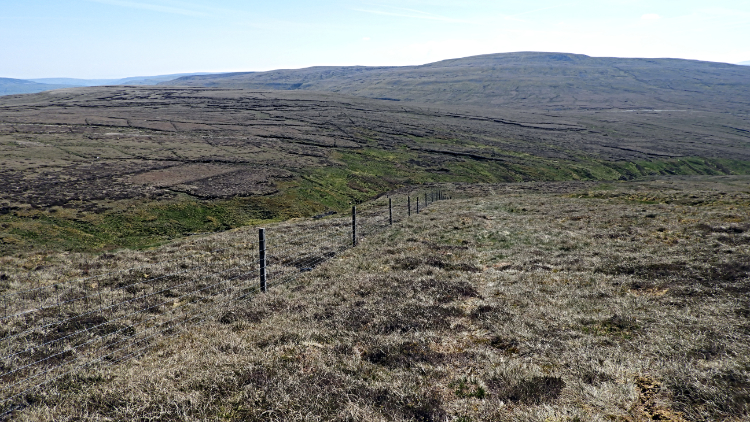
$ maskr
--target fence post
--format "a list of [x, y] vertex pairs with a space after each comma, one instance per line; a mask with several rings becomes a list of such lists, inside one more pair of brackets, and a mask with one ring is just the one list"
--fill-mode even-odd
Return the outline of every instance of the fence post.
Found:
[[392, 199], [390, 198], [388, 199], [389, 213], [389, 225], [391, 225], [393, 224], [392, 205]]
[[411, 207], [410, 196], [407, 197], [407, 201], [408, 215], [406, 216], [411, 216]]
[[356, 206], [352, 206], [352, 245], [355, 246], [357, 245], [356, 224]]
[[261, 292], [266, 292], [267, 288], [266, 283], [267, 279], [266, 266], [266, 249], [265, 228], [259, 228], [259, 251], [260, 273], [260, 288]]
[[419, 196], [417, 196], [416, 199], [416, 213], [419, 214]]

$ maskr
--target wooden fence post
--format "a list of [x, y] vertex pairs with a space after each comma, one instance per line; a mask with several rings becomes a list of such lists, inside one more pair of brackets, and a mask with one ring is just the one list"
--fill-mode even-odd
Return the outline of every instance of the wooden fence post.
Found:
[[392, 199], [390, 198], [388, 198], [389, 216], [389, 225], [391, 225], [393, 224], [392, 205]]
[[266, 249], [265, 228], [259, 228], [259, 251], [260, 273], [260, 288], [261, 292], [266, 292], [267, 288], [267, 274], [266, 269], [267, 265], [266, 258]]
[[357, 245], [356, 224], [356, 206], [352, 206], [352, 245], [355, 246]]

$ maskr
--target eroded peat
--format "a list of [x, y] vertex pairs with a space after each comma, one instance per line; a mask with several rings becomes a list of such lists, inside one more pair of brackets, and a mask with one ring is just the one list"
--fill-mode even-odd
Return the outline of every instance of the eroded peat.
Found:
[[341, 210], [401, 187], [450, 182], [490, 183], [527, 181], [632, 179], [646, 175], [691, 174], [745, 174], [750, 172], [750, 152], [745, 118], [725, 113], [668, 111], [621, 113], [616, 110], [572, 111], [440, 108], [314, 92], [260, 91], [201, 88], [120, 87], [60, 90], [36, 95], [1, 97], [0, 106], [0, 253], [9, 254], [31, 250], [107, 251], [123, 247], [144, 248], [197, 232], [216, 232], [261, 221], [276, 221]]

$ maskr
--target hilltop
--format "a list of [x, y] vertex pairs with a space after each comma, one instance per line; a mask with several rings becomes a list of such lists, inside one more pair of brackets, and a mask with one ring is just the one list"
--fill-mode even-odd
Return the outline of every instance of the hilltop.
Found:
[[485, 55], [447, 60], [419, 66], [385, 67], [316, 67], [294, 70], [281, 70], [182, 77], [160, 84], [174, 86], [195, 86], [229, 88], [322, 91], [416, 103], [479, 107], [515, 107], [550, 110], [611, 109], [689, 109], [747, 113], [750, 109], [750, 68], [731, 64], [675, 59], [608, 58], [565, 53], [521, 52]]

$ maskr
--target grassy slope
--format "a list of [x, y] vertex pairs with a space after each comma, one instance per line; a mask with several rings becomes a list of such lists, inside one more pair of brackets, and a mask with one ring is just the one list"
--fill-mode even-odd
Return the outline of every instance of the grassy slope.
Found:
[[[452, 192], [469, 198], [436, 203], [426, 212], [403, 221], [305, 275], [295, 284], [274, 287], [268, 294], [213, 311], [212, 320], [160, 345], [140, 359], [70, 377], [34, 396], [35, 404], [16, 415], [16, 420], [67, 420], [155, 418], [162, 420], [556, 420], [742, 420], [750, 415], [750, 321], [747, 313], [750, 266], [747, 178], [672, 179], [641, 183], [619, 182], [582, 187], [545, 183], [452, 187]], [[241, 233], [212, 235], [215, 242]], [[289, 223], [282, 232], [293, 233]]]
[[181, 78], [163, 84], [175, 86], [202, 86], [234, 88], [325, 91], [374, 98], [384, 98], [428, 104], [469, 105], [481, 107], [508, 106], [512, 107], [558, 109], [657, 108], [684, 108], [732, 112], [749, 109], [747, 80], [750, 70], [742, 66], [690, 60], [591, 57], [565, 53], [522, 52], [484, 55], [442, 61], [419, 66], [389, 67], [316, 67], [294, 70], [278, 70], [263, 72], [222, 74]]
[[191, 233], [220, 231], [245, 225], [278, 221], [298, 217], [308, 217], [327, 211], [343, 212], [353, 204], [360, 203], [391, 190], [407, 186], [448, 182], [487, 183], [525, 181], [596, 180], [630, 179], [642, 176], [676, 174], [746, 174], [750, 172], [750, 163], [735, 160], [694, 158], [630, 163], [615, 163], [591, 159], [580, 162], [553, 160], [527, 155], [517, 155], [516, 163], [510, 164], [469, 159], [447, 164], [444, 172], [412, 166], [409, 161], [418, 158], [416, 153], [405, 150], [387, 151], [375, 149], [365, 149], [357, 152], [344, 151], [331, 155], [343, 166], [306, 169], [297, 180], [277, 183], [281, 192], [275, 195], [217, 200], [201, 200], [184, 194], [167, 201], [126, 200], [115, 203], [108, 212], [100, 213], [81, 213], [67, 209], [34, 209], [0, 215], [0, 224], [4, 229], [0, 236], [0, 251], [7, 253], [32, 249], [100, 252], [120, 248], [147, 248]]

